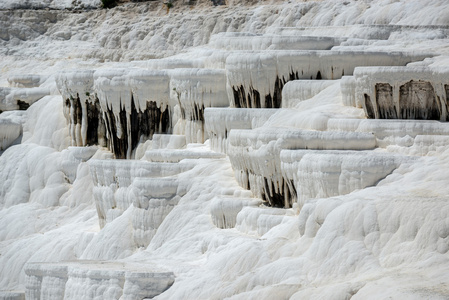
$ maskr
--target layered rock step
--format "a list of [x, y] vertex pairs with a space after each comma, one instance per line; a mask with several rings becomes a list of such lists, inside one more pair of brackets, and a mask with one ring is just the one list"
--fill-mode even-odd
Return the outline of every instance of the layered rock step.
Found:
[[237, 216], [241, 210], [245, 207], [259, 207], [262, 203], [262, 199], [252, 198], [246, 198], [224, 197], [220, 197], [216, 196], [211, 202], [210, 210], [212, 221], [218, 228], [224, 229], [235, 228], [237, 221]]
[[[190, 163], [153, 163], [144, 161], [130, 160], [89, 160], [89, 165], [91, 174], [94, 184], [93, 192], [96, 204], [100, 227], [104, 227], [105, 224], [114, 220], [132, 205], [137, 196], [140, 192], [135, 190], [134, 181], [139, 181], [146, 180], [151, 183], [154, 179], [156, 185], [160, 182], [160, 178], [175, 175], [193, 168], [194, 164]], [[162, 185], [157, 188], [164, 188]], [[168, 179], [169, 182], [173, 179]]]
[[346, 38], [341, 38], [321, 36], [286, 35], [258, 35], [250, 33], [225, 32], [213, 35], [210, 40], [208, 46], [218, 49], [231, 50], [328, 50], [346, 40]]
[[253, 207], [245, 206], [238, 214], [236, 220], [236, 224], [235, 228], [239, 231], [249, 235], [262, 236], [276, 226], [282, 223], [285, 218], [290, 218], [296, 215], [294, 209], [288, 209], [268, 207], [264, 206], [260, 207]]
[[327, 123], [327, 130], [334, 131], [345, 131], [372, 133], [375, 137], [376, 141], [376, 147], [380, 147], [384, 148], [390, 145], [411, 146], [417, 136], [426, 135], [430, 135], [445, 136], [449, 135], [449, 123], [437, 121], [413, 120], [392, 120], [370, 119], [329, 119]]
[[408, 63], [422, 60], [433, 55], [424, 53], [389, 52], [316, 50], [304, 51], [272, 50], [268, 51], [233, 53], [226, 58], [226, 66], [229, 94], [232, 94], [231, 103], [232, 107], [261, 108], [278, 108], [282, 106], [282, 89], [286, 82], [299, 79], [339, 79], [343, 76], [353, 74], [355, 68], [361, 66], [404, 66]]
[[4, 111], [19, 110], [25, 110], [31, 105], [43, 97], [51, 94], [50, 89], [46, 88], [36, 87], [29, 88], [7, 87], [0, 87], [0, 112]]
[[282, 174], [286, 181], [294, 184], [294, 189], [296, 192], [297, 202], [300, 209], [307, 200], [315, 198], [326, 198], [348, 194], [354, 191], [377, 185], [383, 179], [390, 174], [402, 164], [414, 162], [417, 158], [390, 153], [371, 151], [349, 151], [327, 150], [282, 150], [280, 153], [281, 167]]
[[354, 75], [355, 95], [356, 101], [361, 103], [368, 118], [375, 119], [401, 119], [434, 120], [449, 121], [449, 115], [448, 105], [449, 101], [449, 68], [417, 66], [408, 66], [406, 67], [386, 67], [356, 68]]
[[229, 132], [233, 129], [254, 129], [260, 127], [274, 114], [279, 111], [276, 109], [260, 109], [238, 108], [207, 108], [205, 111], [205, 125], [208, 135], [211, 149], [216, 152], [227, 153]]
[[241, 186], [252, 191], [255, 196], [268, 202], [272, 206], [290, 208], [296, 198], [296, 192], [294, 188], [294, 184], [282, 176], [280, 156], [281, 150], [286, 149], [344, 150], [373, 150], [376, 144], [374, 136], [370, 133], [346, 132], [314, 131], [289, 128], [262, 128], [251, 130], [232, 130], [229, 139], [229, 148], [227, 152], [234, 170], [236, 179]]
[[[185, 135], [188, 143], [203, 142], [208, 138], [204, 128], [204, 108], [209, 107], [216, 107], [229, 106], [226, 88], [225, 70], [191, 68], [154, 70], [134, 67], [129, 69], [119, 69], [85, 70], [81, 72], [72, 71], [60, 73], [57, 80], [58, 85], [65, 102], [65, 116], [69, 123], [72, 140], [72, 145], [82, 146], [96, 144], [109, 147], [117, 158], [133, 158], [135, 149], [140, 142], [152, 139], [153, 135], [162, 133], [167, 134], [175, 133]], [[176, 59], [172, 64], [159, 62], [156, 67], [184, 66], [181, 62], [175, 65]]]
[[114, 262], [96, 261], [78, 261], [74, 262], [48, 263], [30, 263], [25, 266], [26, 282], [26, 299], [83, 299], [87, 298], [118, 299], [122, 300], [151, 298], [160, 294], [170, 287], [174, 282], [174, 274], [159, 267], [148, 265]]

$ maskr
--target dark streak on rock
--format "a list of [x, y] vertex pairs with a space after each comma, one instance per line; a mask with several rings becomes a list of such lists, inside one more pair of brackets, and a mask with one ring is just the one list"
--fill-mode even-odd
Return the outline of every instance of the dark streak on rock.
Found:
[[396, 108], [393, 101], [393, 89], [391, 85], [387, 83], [379, 83], [375, 85], [377, 105], [380, 119], [397, 119], [398, 117]]
[[429, 82], [421, 81], [415, 81], [411, 80], [400, 87], [399, 101], [400, 109], [400, 119], [411, 119], [434, 120], [440, 120], [441, 114], [441, 108], [437, 102], [433, 86]]
[[375, 117], [374, 107], [373, 106], [369, 95], [365, 94], [364, 95], [364, 102], [365, 111], [367, 118], [372, 119], [376, 118]]

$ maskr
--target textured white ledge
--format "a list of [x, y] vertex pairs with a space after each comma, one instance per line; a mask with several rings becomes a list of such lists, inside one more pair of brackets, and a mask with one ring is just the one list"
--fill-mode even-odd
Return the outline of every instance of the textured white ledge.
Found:
[[170, 176], [175, 175], [193, 168], [193, 164], [183, 163], [172, 164], [168, 163], [152, 163], [144, 161], [130, 160], [89, 160], [88, 164], [94, 185], [93, 194], [95, 200], [97, 212], [99, 218], [100, 226], [103, 227], [109, 222], [115, 219], [131, 206], [136, 196], [135, 188], [132, 182], [137, 178], [141, 177], [146, 179], [151, 178]]
[[233, 129], [254, 129], [263, 125], [274, 113], [279, 111], [276, 109], [256, 109], [234, 108], [207, 108], [205, 111], [205, 126], [208, 133], [211, 147], [212, 150], [219, 152], [226, 153], [228, 145], [228, 138], [229, 132]]
[[210, 210], [211, 216], [213, 224], [216, 226], [223, 229], [230, 228], [234, 228], [236, 224], [237, 220], [237, 216], [240, 211], [245, 207], [257, 207], [261, 205], [262, 201], [256, 198], [244, 198], [222, 197], [216, 197], [211, 201]]
[[8, 77], [8, 81], [9, 85], [13, 87], [26, 88], [38, 87], [46, 78], [46, 76], [29, 74], [16, 74]]
[[132, 225], [132, 232], [134, 241], [138, 247], [147, 247], [159, 227], [165, 218], [178, 203], [181, 198], [185, 194], [184, 190], [178, 188], [179, 183], [177, 178], [136, 178], [133, 183], [133, 196]]
[[327, 123], [328, 130], [337, 131], [370, 132], [376, 137], [376, 145], [379, 147], [386, 147], [389, 145], [400, 144], [404, 144], [404, 139], [409, 140], [413, 143], [413, 139], [418, 135], [449, 135], [449, 123], [436, 121], [427, 121], [421, 120], [417, 121], [413, 120], [363, 119], [329, 119]]
[[440, 120], [445, 121], [449, 120], [449, 113], [447, 108], [447, 104], [449, 99], [449, 68], [445, 67], [427, 67], [411, 66], [409, 67], [374, 67], [356, 68], [354, 74], [356, 85], [355, 93], [356, 101], [362, 103], [364, 109], [366, 114], [369, 118], [382, 119], [411, 119]]
[[389, 52], [356, 51], [278, 51], [234, 53], [228, 56], [226, 62], [229, 98], [233, 100], [233, 107], [260, 107], [265, 108], [280, 107], [282, 99], [281, 94], [283, 85], [289, 81], [299, 79], [339, 79], [345, 75], [352, 75], [355, 67], [362, 66], [374, 66], [383, 65], [402, 66], [413, 61], [421, 60], [432, 55], [423, 53]]
[[26, 299], [94, 299], [98, 298], [107, 299], [119, 299], [124, 300], [150, 298], [158, 295], [170, 287], [174, 281], [174, 273], [152, 266], [100, 261], [75, 261], [71, 262], [51, 263], [30, 263], [25, 266], [25, 274], [27, 275], [26, 290]]
[[224, 154], [211, 151], [203, 150], [196, 150], [190, 148], [186, 149], [163, 149], [149, 150], [145, 152], [145, 157], [148, 161], [153, 162], [158, 162], [175, 163], [179, 162], [184, 159], [199, 159], [203, 158], [212, 159], [224, 158], [225, 156]]
[[294, 215], [293, 211], [285, 209], [264, 207], [243, 207], [237, 216], [235, 228], [240, 231], [245, 233], [259, 236], [263, 235], [273, 228], [281, 223], [285, 217]]
[[227, 33], [219, 33], [212, 36], [208, 45], [208, 46], [220, 49], [233, 50], [328, 50], [335, 46], [340, 44], [345, 39], [330, 37], [306, 36], [291, 35], [293, 36], [279, 35], [254, 35], [250, 34], [246, 35], [238, 35], [226, 32]]
[[241, 186], [251, 190], [256, 197], [266, 200], [273, 206], [284, 207], [290, 207], [296, 200], [296, 194], [290, 179], [282, 177], [280, 155], [281, 149], [305, 149], [328, 150], [372, 150], [376, 144], [374, 136], [370, 133], [346, 132], [313, 131], [279, 128], [266, 128], [262, 127], [254, 130], [232, 130], [229, 137], [229, 147], [227, 152], [234, 170], [236, 179]]
[[8, 111], [22, 109], [20, 110], [25, 110], [31, 105], [35, 102], [44, 97], [51, 94], [48, 88], [35, 87], [31, 88], [10, 88], [0, 87], [0, 111]]
[[175, 69], [170, 72], [170, 83], [171, 101], [177, 104], [181, 112], [181, 118], [173, 131], [177, 133], [185, 134], [188, 143], [203, 143], [208, 137], [204, 129], [204, 109], [208, 107], [229, 107], [229, 102], [226, 87], [226, 74], [225, 70], [209, 69]]
[[379, 153], [371, 151], [337, 151], [321, 150], [317, 151], [313, 150], [282, 150], [280, 154], [282, 175], [294, 184], [297, 195], [297, 202], [301, 208], [306, 200], [313, 198], [325, 198], [347, 194], [360, 189], [375, 185], [403, 163], [412, 161], [414, 158], [391, 154], [392, 153]]

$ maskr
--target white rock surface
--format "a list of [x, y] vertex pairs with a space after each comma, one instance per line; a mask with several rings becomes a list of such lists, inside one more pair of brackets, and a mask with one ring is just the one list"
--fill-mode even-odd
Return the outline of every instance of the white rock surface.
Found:
[[[51, 94], [32, 104], [25, 112], [2, 112], [0, 118], [22, 125], [22, 138], [0, 154], [0, 297], [32, 298], [81, 299], [109, 298], [202, 299], [448, 299], [449, 239], [448, 129], [445, 122], [416, 120], [367, 120], [355, 92], [354, 78], [346, 77], [321, 90], [320, 83], [301, 83], [308, 99], [297, 98], [288, 108], [254, 111], [254, 106], [265, 107], [265, 95], [282, 96], [282, 83], [273, 81], [279, 74], [284, 85], [303, 70], [308, 81], [320, 71], [323, 79], [339, 78], [347, 66], [394, 66], [383, 74], [394, 84], [401, 72], [389, 72], [397, 65], [406, 65], [397, 54], [405, 49], [415, 58], [434, 57], [407, 65], [404, 70], [431, 70], [433, 82], [445, 77], [438, 72], [448, 67], [448, 3], [444, 0], [303, 1], [246, 3], [231, 0], [224, 6], [212, 7], [211, 1], [199, 1], [194, 5], [176, 2], [169, 12], [161, 2], [126, 3], [107, 10], [86, 10], [92, 1], [5, 1], [0, 6], [22, 5], [49, 9], [0, 10], [0, 90], [26, 88], [47, 89]], [[147, 122], [134, 123], [146, 116], [138, 111], [150, 101], [171, 106], [170, 75], [182, 69], [207, 69], [206, 74], [223, 73], [227, 66], [225, 84], [234, 83], [243, 99], [260, 93], [260, 105], [252, 105], [250, 110], [224, 108], [205, 110], [206, 129], [217, 134], [217, 140], [194, 146], [181, 137], [164, 137], [143, 133]], [[88, 146], [90, 130], [83, 130], [83, 114], [71, 113], [65, 101], [73, 95], [54, 81], [62, 70], [73, 81], [73, 90], [90, 103], [98, 96], [102, 119], [110, 121], [104, 133], [105, 145]], [[114, 156], [142, 158], [150, 148], [177, 160], [194, 152], [192, 147], [205, 152], [219, 149], [228, 156], [211, 159], [184, 159], [177, 163], [153, 163], [142, 160], [113, 160]], [[260, 203], [263, 189], [288, 202], [299, 183], [304, 186], [304, 202], [287, 209], [242, 204]], [[303, 39], [305, 48], [326, 37], [340, 43], [331, 50], [288, 50]], [[257, 179], [249, 191], [238, 184], [247, 184], [240, 170]], [[209, 78], [185, 80], [193, 91]], [[290, 160], [280, 160], [285, 151], [309, 153], [299, 157], [290, 154]], [[99, 210], [109, 215], [110, 221], [100, 228]], [[440, 81], [435, 89], [441, 104], [444, 96]], [[173, 108], [173, 120], [177, 122], [183, 115]], [[318, 60], [301, 62], [307, 52]], [[42, 276], [27, 275], [26, 270], [38, 270]], [[213, 93], [205, 92], [207, 103], [214, 101]], [[226, 38], [232, 45], [233, 50], [223, 49]], [[90, 85], [81, 82], [93, 77], [93, 94]], [[410, 73], [405, 82], [421, 79]], [[236, 97], [229, 84], [228, 99]], [[60, 272], [67, 268], [67, 283]], [[332, 57], [335, 53], [355, 55]], [[95, 120], [87, 114], [88, 125]], [[195, 95], [194, 103], [203, 101]]]

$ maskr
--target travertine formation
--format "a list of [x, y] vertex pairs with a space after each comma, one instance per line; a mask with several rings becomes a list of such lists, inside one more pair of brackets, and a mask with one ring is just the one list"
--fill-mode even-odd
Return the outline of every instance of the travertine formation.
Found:
[[[446, 269], [449, 264], [449, 217], [447, 173], [449, 162], [449, 68], [446, 19], [448, 5], [440, 1], [392, 1], [322, 1], [264, 5], [253, 8], [245, 6], [208, 7], [209, 3], [188, 3], [189, 11], [159, 3], [130, 3], [102, 12], [63, 13], [69, 28], [58, 29], [47, 23], [58, 22], [51, 11], [42, 11], [48, 22], [37, 22], [36, 31], [48, 32], [41, 41], [36, 33], [34, 44], [51, 37], [62, 43], [70, 41], [74, 51], [55, 53], [64, 58], [64, 69], [51, 59], [35, 58], [43, 65], [52, 64], [43, 74], [23, 74], [23, 68], [6, 78], [0, 74], [0, 114], [0, 276], [0, 298], [13, 299], [205, 299], [251, 298], [288, 299], [359, 299], [395, 297], [402, 300], [415, 297], [448, 298]], [[8, 18], [0, 12], [0, 42], [20, 43], [21, 33], [5, 25]], [[73, 7], [99, 5], [83, 0], [74, 2]], [[103, 17], [106, 28], [90, 28]], [[18, 3], [40, 8], [36, 0]], [[35, 11], [19, 15], [26, 18], [35, 16]], [[56, 4], [48, 0], [45, 7], [54, 8]], [[0, 59], [1, 71], [9, 72]]]

